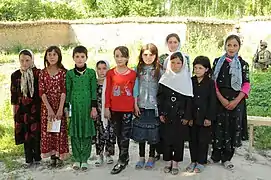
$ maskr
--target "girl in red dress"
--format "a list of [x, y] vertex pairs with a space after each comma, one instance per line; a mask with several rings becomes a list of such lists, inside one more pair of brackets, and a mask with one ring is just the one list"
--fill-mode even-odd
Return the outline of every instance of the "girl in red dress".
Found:
[[[39, 94], [42, 99], [41, 110], [41, 152], [43, 158], [51, 157], [51, 161], [50, 165], [53, 167], [60, 166], [63, 164], [63, 160], [69, 155], [68, 138], [67, 131], [67, 121], [63, 112], [64, 110], [64, 105], [66, 94], [65, 82], [66, 70], [61, 62], [62, 60], [61, 50], [55, 46], [50, 46], [46, 51], [44, 58], [44, 64], [45, 68], [41, 72], [39, 78]], [[53, 121], [55, 120], [61, 120], [60, 132], [47, 132], [47, 125], [48, 121]]]

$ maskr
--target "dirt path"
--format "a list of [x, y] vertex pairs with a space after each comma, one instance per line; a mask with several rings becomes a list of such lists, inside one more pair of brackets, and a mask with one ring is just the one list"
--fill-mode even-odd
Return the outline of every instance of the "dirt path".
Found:
[[[200, 174], [191, 174], [184, 172], [184, 168], [189, 164], [189, 152], [187, 148], [185, 151], [185, 156], [184, 161], [180, 165], [181, 172], [179, 175], [175, 176], [168, 174], [163, 173], [163, 161], [157, 162], [155, 168], [152, 170], [135, 170], [134, 167], [137, 160], [137, 156], [138, 152], [137, 148], [137, 144], [131, 143], [130, 151], [131, 153], [131, 160], [129, 166], [121, 174], [113, 176], [109, 173], [113, 165], [105, 165], [98, 168], [94, 167], [94, 160], [89, 160], [90, 167], [87, 172], [82, 172], [78, 171], [76, 172], [71, 168], [71, 164], [69, 162], [63, 169], [48, 170], [46, 167], [47, 161], [43, 162], [40, 167], [34, 168], [27, 170], [19, 170], [8, 173], [2, 173], [2, 178], [5, 179], [28, 180], [32, 179], [37, 180], [73, 180], [77, 179], [84, 180], [94, 179], [101, 180], [106, 180], [110, 178], [110, 180], [175, 180], [179, 179], [188, 180], [269, 180], [271, 176], [271, 162], [267, 159], [257, 154], [254, 153], [255, 161], [246, 160], [245, 156], [246, 152], [244, 148], [238, 150], [234, 158], [233, 157], [233, 162], [235, 165], [235, 170], [231, 171], [224, 169], [224, 167], [219, 164], [210, 165], [205, 168], [205, 171]], [[3, 166], [2, 169], [3, 172]]]

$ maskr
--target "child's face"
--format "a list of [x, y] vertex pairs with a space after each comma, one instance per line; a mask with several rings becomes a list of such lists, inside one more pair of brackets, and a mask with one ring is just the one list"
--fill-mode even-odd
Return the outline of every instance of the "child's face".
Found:
[[86, 54], [84, 53], [75, 53], [73, 59], [74, 60], [77, 67], [80, 68], [84, 67], [85, 64], [87, 60]]
[[32, 58], [31, 57], [27, 55], [21, 54], [19, 57], [20, 65], [22, 70], [24, 71], [28, 69], [32, 64]]
[[56, 65], [58, 61], [59, 56], [58, 55], [54, 49], [53, 51], [49, 52], [47, 52], [46, 58], [50, 65]]
[[176, 73], [180, 72], [183, 64], [181, 60], [179, 58], [175, 58], [171, 60], [170, 59], [171, 65], [171, 70]]
[[102, 63], [100, 63], [97, 67], [97, 71], [98, 77], [102, 79], [106, 77], [106, 74], [108, 70], [106, 64]]
[[195, 66], [194, 64], [194, 73], [198, 79], [199, 78], [204, 77], [205, 74], [208, 70], [208, 68], [206, 68], [200, 64], [196, 64]]
[[116, 50], [115, 53], [114, 57], [116, 62], [117, 66], [121, 66], [120, 67], [126, 66], [127, 61], [128, 63], [128, 58], [124, 57], [123, 56], [120, 50]]
[[175, 38], [177, 37], [170, 37], [167, 42], [168, 48], [170, 52], [175, 52], [177, 49], [179, 45], [179, 43], [177, 39]]
[[151, 53], [149, 50], [145, 50], [142, 54], [142, 58], [145, 64], [147, 65], [151, 65], [154, 61], [156, 57], [156, 55]]
[[239, 51], [240, 46], [237, 40], [235, 39], [231, 39], [227, 41], [226, 44], [226, 51], [229, 56], [232, 57]]

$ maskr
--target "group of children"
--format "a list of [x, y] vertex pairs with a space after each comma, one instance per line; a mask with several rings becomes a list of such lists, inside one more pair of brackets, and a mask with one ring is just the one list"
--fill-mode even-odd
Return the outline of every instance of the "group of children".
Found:
[[[141, 48], [138, 65], [134, 70], [127, 67], [129, 59], [129, 51], [127, 47], [123, 46], [116, 47], [113, 53], [116, 64], [111, 70], [107, 60], [99, 60], [96, 64], [96, 71], [87, 67], [88, 52], [84, 46], [78, 46], [74, 48], [72, 56], [76, 67], [67, 71], [62, 64], [62, 57], [60, 49], [53, 45], [46, 50], [44, 58], [44, 69], [40, 70], [35, 67], [33, 53], [29, 50], [22, 50], [19, 54], [21, 68], [11, 75], [11, 102], [13, 106], [15, 125], [15, 138], [16, 144], [24, 144], [26, 162], [25, 166], [29, 167], [34, 163], [39, 163], [42, 158], [51, 157], [50, 167], [63, 166], [63, 161], [69, 156], [68, 135], [70, 136], [73, 156], [73, 170], [88, 170], [88, 165], [87, 161], [91, 153], [92, 143], [95, 142], [97, 157], [96, 166], [102, 165], [105, 160], [107, 164], [112, 164], [115, 151], [115, 143], [117, 143], [119, 151], [118, 161], [110, 173], [117, 174], [124, 170], [129, 162], [129, 148], [130, 138], [139, 143], [139, 159], [136, 165], [136, 169], [152, 169], [162, 154], [165, 162], [164, 172], [176, 175], [179, 171], [179, 164], [183, 159], [185, 141], [189, 141], [191, 164], [185, 169], [189, 172], [202, 172], [206, 163], [222, 162], [227, 169], [231, 169], [235, 166], [231, 163], [235, 148], [241, 146], [242, 132], [246, 128], [244, 124], [245, 114], [245, 99], [248, 95], [250, 89], [248, 64], [238, 55], [241, 43], [239, 37], [231, 34], [225, 41], [225, 54], [215, 60], [212, 69], [209, 60], [206, 56], [197, 56], [190, 71], [189, 62], [189, 57], [180, 52], [180, 37], [175, 33], [167, 35], [166, 41], [170, 52], [159, 57], [157, 47], [151, 43], [145, 45]], [[61, 120], [60, 132], [48, 132], [48, 122]], [[211, 141], [213, 146], [212, 156], [207, 160], [208, 148]], [[149, 156], [147, 162], [145, 158], [145, 151], [146, 141], [149, 145]], [[191, 79], [191, 70], [194, 75]], [[70, 112], [71, 117], [67, 123]]]

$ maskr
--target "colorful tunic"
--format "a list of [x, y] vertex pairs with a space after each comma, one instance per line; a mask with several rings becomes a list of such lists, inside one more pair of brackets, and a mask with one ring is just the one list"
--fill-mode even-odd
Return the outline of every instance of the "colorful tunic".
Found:
[[40, 70], [36, 69], [38, 68], [33, 68], [34, 82], [34, 94], [31, 98], [29, 92], [27, 97], [24, 97], [21, 91], [21, 77], [22, 73], [18, 70], [14, 72], [11, 76], [11, 104], [16, 106], [15, 107], [16, 111], [14, 116], [15, 128], [15, 141], [16, 145], [18, 145], [24, 143], [33, 139], [40, 141], [40, 108], [41, 100], [38, 93], [38, 79]]
[[[69, 151], [68, 143], [67, 126], [67, 121], [64, 112], [61, 121], [60, 133], [55, 133], [47, 132], [47, 123], [48, 111], [44, 103], [42, 101], [41, 110], [41, 149], [42, 157], [45, 158], [50, 156], [55, 155], [61, 159], [65, 159], [68, 155]], [[43, 69], [40, 74], [39, 79], [39, 92], [40, 98], [44, 94], [46, 95], [47, 99], [55, 114], [57, 113], [60, 103], [61, 94], [64, 93], [66, 94], [65, 82], [66, 70], [60, 69], [58, 73], [52, 76], [48, 72], [46, 69]]]

